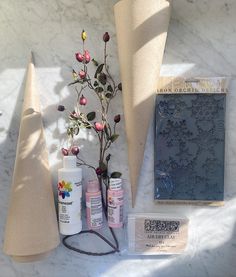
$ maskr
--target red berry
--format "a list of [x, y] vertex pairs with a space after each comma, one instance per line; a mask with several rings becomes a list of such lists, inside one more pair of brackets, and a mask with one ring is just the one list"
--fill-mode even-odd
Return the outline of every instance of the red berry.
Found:
[[116, 123], [119, 123], [121, 118], [119, 113], [118, 116], [117, 114], [114, 118], [114, 122]]
[[71, 148], [71, 153], [76, 156], [78, 155], [80, 151], [79, 148], [80, 147], [74, 146]]
[[83, 95], [81, 96], [79, 101], [80, 105], [86, 105], [87, 104], [87, 100]]
[[70, 117], [75, 119], [76, 118], [80, 117], [79, 116], [79, 113], [77, 113], [74, 111], [70, 113]]
[[108, 32], [105, 32], [103, 36], [103, 40], [104, 42], [108, 42], [110, 40], [110, 36]]
[[69, 150], [64, 148], [62, 148], [61, 151], [64, 156], [68, 156], [69, 154]]
[[88, 50], [85, 50], [84, 55], [85, 63], [89, 63], [91, 59], [90, 55]]
[[83, 56], [82, 54], [78, 52], [78, 53], [75, 54], [77, 61], [82, 62], [83, 62], [84, 57]]
[[86, 72], [82, 70], [79, 72], [79, 75], [82, 80], [83, 79], [86, 77]]
[[104, 127], [104, 124], [100, 123], [101, 122], [97, 122], [94, 124], [95, 126], [96, 131], [103, 131]]
[[101, 175], [103, 173], [102, 169], [98, 167], [97, 169], [96, 167], [96, 173], [97, 175]]

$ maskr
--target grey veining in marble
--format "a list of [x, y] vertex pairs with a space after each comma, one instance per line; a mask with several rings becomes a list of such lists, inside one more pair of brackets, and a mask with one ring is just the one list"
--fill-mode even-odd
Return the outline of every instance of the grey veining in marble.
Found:
[[[236, 93], [236, 0], [174, 0], [171, 19], [162, 69], [162, 75], [205, 76], [227, 76], [232, 77], [230, 93], [227, 98], [226, 129], [225, 203], [224, 207], [215, 208], [190, 206], [157, 205], [153, 200], [153, 146], [152, 125], [149, 131], [135, 209], [128, 208], [132, 212], [159, 212], [185, 215], [190, 218], [189, 243], [185, 253], [179, 256], [155, 257], [129, 257], [123, 249], [120, 254], [103, 257], [90, 257], [77, 254], [65, 249], [61, 244], [47, 260], [29, 264], [18, 264], [13, 262], [0, 251], [0, 277], [60, 277], [65, 276], [74, 277], [95, 276], [180, 277], [236, 277], [236, 257], [236, 185], [236, 122]], [[81, 29], [85, 28], [89, 35], [87, 47], [95, 57], [101, 57], [102, 43], [99, 39], [106, 30], [112, 35], [109, 44], [109, 60], [115, 79], [119, 80], [119, 72], [113, 11], [114, 0], [52, 0], [48, 1], [18, 0], [1, 0], [0, 5], [0, 108], [1, 113], [0, 120], [0, 250], [2, 245], [10, 188], [23, 96], [25, 72], [30, 49], [34, 51], [38, 83], [41, 93], [41, 100], [53, 178], [55, 187], [57, 168], [62, 165], [59, 150], [65, 143], [64, 127], [65, 123], [63, 116], [56, 111], [57, 103], [63, 103], [72, 108], [75, 95], [73, 90], [68, 89], [67, 84], [71, 80], [70, 71], [74, 61], [74, 53], [79, 50]], [[127, 161], [127, 149], [123, 122], [119, 127], [120, 138], [111, 150], [116, 158], [112, 166], [121, 171], [126, 181], [127, 196], [129, 195]], [[84, 156], [93, 161], [96, 144], [86, 151], [89, 142], [93, 142], [93, 135], [84, 133], [80, 141]], [[112, 105], [112, 112], [123, 115], [121, 97], [120, 95]], [[86, 247], [98, 242], [84, 238], [80, 241]], [[125, 244], [124, 231], [119, 231], [118, 235], [123, 248]], [[85, 171], [85, 180], [91, 172]], [[91, 100], [94, 107], [96, 103]]]

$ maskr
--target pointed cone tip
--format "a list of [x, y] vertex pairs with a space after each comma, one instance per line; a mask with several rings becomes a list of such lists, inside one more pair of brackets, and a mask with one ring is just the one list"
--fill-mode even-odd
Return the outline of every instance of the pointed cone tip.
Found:
[[34, 64], [34, 55], [32, 50], [30, 53], [30, 56], [29, 63]]
[[[163, 56], [170, 17], [171, 5], [171, 0], [150, 1], [148, 9], [144, 9], [142, 14], [138, 14], [143, 8], [143, 1], [139, 0], [122, 0], [115, 4], [115, 19], [119, 58], [121, 74], [121, 80], [123, 85], [123, 99], [128, 147], [129, 171], [131, 188], [132, 204], [133, 208], [136, 204], [136, 196], [138, 188], [139, 175], [145, 147], [146, 137], [148, 130], [147, 126], [151, 119], [151, 114], [154, 108], [154, 104], [151, 108], [151, 99], [156, 89], [155, 85], [158, 79]], [[150, 74], [150, 63], [147, 67], [144, 59], [138, 55], [134, 55], [136, 50], [141, 50], [140, 46], [145, 47], [148, 51], [144, 52], [151, 56], [152, 60], [155, 60], [154, 68], [152, 68], [152, 74]], [[135, 119], [129, 120], [133, 113], [140, 120], [137, 111], [141, 111], [141, 114], [145, 112], [144, 124], [146, 131], [143, 126], [142, 132], [133, 131], [133, 123], [138, 121]], [[142, 26], [141, 29], [153, 34], [150, 37], [152, 43], [147, 43], [146, 36], [140, 37], [135, 35], [138, 33], [133, 31], [132, 26]], [[161, 36], [157, 35], [157, 29], [150, 22], [150, 6], [156, 14], [161, 14], [158, 17], [154, 16], [151, 21], [156, 20], [156, 24], [159, 25], [159, 31]], [[139, 68], [142, 68], [142, 72], [147, 72], [143, 78], [139, 78]], [[131, 142], [136, 142], [137, 147], [131, 147]], [[146, 89], [145, 98], [142, 91], [142, 87]], [[133, 44], [126, 44], [130, 40]], [[144, 125], [139, 121], [140, 126]], [[143, 144], [138, 146], [138, 142]], [[153, 59], [154, 54], [157, 58]], [[132, 16], [128, 16], [130, 13]], [[155, 50], [152, 54], [153, 49]]]
[[132, 201], [131, 205], [132, 203], [132, 208], [134, 208], [136, 203], [137, 189], [138, 182], [135, 182], [131, 183], [131, 193], [132, 199], [131, 199]]

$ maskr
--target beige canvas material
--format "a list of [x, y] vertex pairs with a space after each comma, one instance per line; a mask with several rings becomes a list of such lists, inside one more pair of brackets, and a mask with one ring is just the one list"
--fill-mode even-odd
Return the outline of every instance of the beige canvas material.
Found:
[[59, 235], [51, 179], [46, 146], [39, 100], [35, 86], [35, 70], [34, 65], [31, 60], [28, 67], [27, 79], [20, 127], [16, 155], [10, 198], [9, 207], [5, 231], [4, 246], [4, 253], [11, 256], [18, 261], [31, 261], [36, 259], [40, 259], [59, 244]]
[[50, 252], [47, 252], [40, 254], [25, 256], [12, 256], [12, 259], [16, 262], [23, 263], [27, 263], [39, 261], [43, 260], [48, 257], [51, 253], [53, 251], [48, 251]]
[[142, 0], [120, 0], [114, 7], [116, 29], [122, 86], [123, 101], [128, 149], [129, 168], [133, 207], [135, 200], [140, 169], [142, 164], [147, 133], [154, 106], [154, 98], [156, 91], [157, 83], [163, 56], [170, 16], [170, 2], [165, 0], [149, 0], [146, 2]]

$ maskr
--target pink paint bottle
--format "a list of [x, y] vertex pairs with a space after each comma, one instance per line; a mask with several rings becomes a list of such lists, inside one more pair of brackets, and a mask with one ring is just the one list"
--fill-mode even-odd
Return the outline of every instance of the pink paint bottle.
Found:
[[87, 183], [86, 196], [86, 209], [87, 221], [87, 225], [89, 229], [99, 229], [102, 227], [103, 223], [102, 203], [101, 192], [98, 181], [96, 180], [92, 180]]
[[116, 228], [121, 228], [123, 225], [123, 215], [124, 195], [124, 191], [122, 187], [122, 179], [118, 178], [110, 178], [109, 183], [109, 187], [107, 197], [108, 211], [107, 209], [108, 215], [108, 223], [109, 227]]

